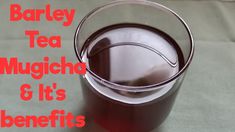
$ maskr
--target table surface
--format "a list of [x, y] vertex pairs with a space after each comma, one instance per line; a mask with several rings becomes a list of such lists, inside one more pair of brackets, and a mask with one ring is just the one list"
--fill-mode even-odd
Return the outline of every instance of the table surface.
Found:
[[[235, 20], [235, 1], [229, 0], [214, 1], [178, 0], [167, 0], [155, 1], [161, 3], [177, 12], [188, 24], [192, 31], [195, 41], [196, 48], [194, 57], [178, 96], [174, 106], [167, 120], [162, 124], [158, 130], [153, 130], [153, 132], [233, 132], [235, 129], [235, 28], [234, 24]], [[73, 37], [76, 27], [81, 19], [91, 10], [96, 7], [110, 1], [111, 0], [71, 0], [67, 1], [61, 0], [56, 0], [48, 2], [44, 1], [28, 0], [10, 0], [0, 0], [0, 57], [12, 57], [16, 56], [22, 61], [41, 61], [44, 56], [49, 56], [51, 60], [58, 61], [60, 56], [66, 56], [68, 61], [77, 62], [73, 47]], [[11, 115], [49, 115], [52, 109], [62, 109], [73, 112], [75, 114], [84, 114], [84, 103], [82, 97], [81, 88], [77, 75], [49, 75], [40, 80], [34, 80], [28, 75], [0, 75], [0, 109], [5, 109]], [[73, 8], [78, 11], [71, 26], [67, 27], [63, 27], [60, 23], [55, 23], [44, 21], [34, 23], [28, 22], [9, 22], [9, 6], [13, 3], [18, 3], [22, 5], [22, 8], [44, 8], [47, 3], [51, 4], [53, 8]], [[28, 102], [23, 102], [19, 96], [20, 92], [19, 88], [23, 83], [27, 83], [31, 84], [35, 93], [37, 92], [37, 85], [41, 83], [50, 85], [53, 82], [57, 82], [59, 86], [67, 89], [67, 99], [62, 102], [55, 101], [49, 102], [40, 102], [35, 98]], [[30, 49], [28, 45], [28, 38], [23, 34], [26, 29], [38, 29], [41, 34], [48, 36], [57, 34], [63, 37], [61, 49], [53, 49], [49, 48], [41, 49]], [[105, 131], [88, 119], [86, 127], [81, 129], [55, 128], [45, 128], [41, 129], [25, 128], [19, 129], [15, 127], [8, 129], [0, 129], [0, 132], [40, 132], [41, 130], [49, 132], [101, 132]]]

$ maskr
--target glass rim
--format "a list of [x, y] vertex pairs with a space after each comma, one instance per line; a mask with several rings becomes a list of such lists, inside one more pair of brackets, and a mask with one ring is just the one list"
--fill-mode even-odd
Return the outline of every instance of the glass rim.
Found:
[[104, 79], [93, 72], [88, 68], [86, 66], [86, 71], [90, 73], [92, 77], [93, 78], [97, 81], [101, 82], [104, 85], [112, 89], [124, 91], [150, 91], [154, 90], [161, 89], [161, 86], [163, 86], [171, 82], [176, 79], [182, 74], [186, 71], [190, 64], [192, 60], [194, 53], [194, 49], [195, 47], [194, 42], [191, 31], [185, 21], [176, 13], [172, 10], [165, 6], [155, 2], [139, 0], [132, 1], [128, 1], [118, 0], [119, 1], [110, 2], [101, 6], [98, 7], [89, 12], [81, 21], [78, 25], [74, 36], [74, 48], [77, 58], [79, 62], [84, 63], [81, 56], [79, 52], [78, 46], [79, 42], [78, 37], [80, 34], [81, 28], [88, 18], [92, 17], [94, 14], [104, 9], [118, 5], [129, 4], [136, 4], [149, 6], [160, 9], [163, 9], [163, 11], [167, 12], [173, 15], [182, 23], [186, 30], [188, 34], [190, 42], [190, 53], [188, 57], [186, 62], [181, 70], [180, 70], [175, 74], [166, 80], [163, 81], [158, 83], [144, 86], [130, 86], [114, 83], [105, 79]]

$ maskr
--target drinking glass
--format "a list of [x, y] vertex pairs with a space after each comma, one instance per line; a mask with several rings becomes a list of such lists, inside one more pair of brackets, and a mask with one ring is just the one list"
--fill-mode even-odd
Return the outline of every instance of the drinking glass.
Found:
[[[170, 112], [187, 70], [193, 57], [194, 47], [193, 39], [189, 28], [180, 16], [170, 9], [157, 3], [146, 1], [134, 1], [115, 1], [99, 7], [91, 11], [82, 19], [77, 28], [74, 39], [75, 51], [79, 62], [85, 62], [87, 65], [86, 70], [86, 74], [80, 77], [84, 100], [88, 111], [92, 116], [97, 124], [112, 132], [147, 132], [157, 127], [163, 122]], [[120, 48], [118, 54], [104, 53], [91, 62], [84, 59], [84, 55], [89, 54], [93, 50], [88, 47], [94, 33], [101, 33], [106, 30], [100, 30], [115, 25], [122, 27], [122, 24], [127, 25], [132, 25], [132, 28], [136, 28], [141, 27], [152, 30], [166, 36], [164, 42], [174, 42], [177, 46], [170, 46], [181, 52], [181, 55], [171, 54], [172, 50], [163, 50], [166, 46], [161, 41], [162, 45], [158, 46], [159, 40], [151, 39], [151, 35], [146, 35], [148, 31], [137, 39], [129, 40], [128, 33], [133, 31], [128, 31], [120, 33], [120, 38], [116, 41], [120, 41], [124, 38], [125, 43], [121, 46], [128, 45], [124, 48]], [[150, 50], [167, 63], [173, 65], [172, 59], [177, 61], [179, 66], [177, 72], [164, 78], [160, 69], [168, 66], [151, 68], [140, 78], [134, 79], [127, 83], [123, 83], [109, 79], [110, 75], [119, 77], [124, 79], [133, 76], [141, 71], [157, 60], [151, 59], [151, 61], [147, 61], [149, 58], [146, 52], [141, 53], [143, 49], [138, 51], [135, 55], [143, 55], [143, 58], [137, 58], [130, 61], [124, 62], [125, 58], [129, 58], [132, 56], [125, 53], [133, 53], [137, 46]], [[108, 42], [108, 38], [104, 38], [101, 43], [97, 43], [95, 46], [102, 49], [98, 52], [114, 45], [108, 46], [103, 43]], [[148, 41], [141, 41], [144, 37], [148, 37]], [[127, 68], [130, 63], [134, 63], [129, 69]], [[99, 69], [99, 73], [94, 71], [94, 69]], [[131, 43], [134, 43], [132, 48], [130, 48]], [[150, 84], [144, 82], [150, 80]], [[164, 79], [158, 80], [159, 76]], [[116, 66], [111, 66], [112, 62]], [[106, 73], [109, 77], [105, 78]], [[139, 29], [134, 32], [141, 31]], [[84, 51], [88, 48], [87, 52]], [[142, 83], [139, 83], [141, 79]]]

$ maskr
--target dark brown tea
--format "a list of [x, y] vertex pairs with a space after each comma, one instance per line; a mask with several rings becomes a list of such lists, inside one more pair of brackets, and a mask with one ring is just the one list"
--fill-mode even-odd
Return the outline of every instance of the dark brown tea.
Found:
[[[183, 67], [184, 63], [183, 55], [177, 43], [167, 34], [157, 29], [148, 26], [137, 24], [123, 23], [125, 24], [120, 24], [109, 26], [99, 30], [90, 36], [85, 43], [82, 52], [82, 60], [87, 63], [87, 68], [104, 80], [111, 82], [115, 84], [134, 87], [138, 87], [152, 85], [165, 81], [177, 73]], [[85, 77], [81, 78], [83, 87], [84, 97], [91, 115], [93, 116], [96, 122], [111, 132], [147, 132], [159, 125], [166, 118], [170, 111], [172, 106], [180, 84], [179, 81], [174, 81], [162, 86], [158, 89], [153, 91], [132, 91], [114, 90], [105, 86], [100, 82], [96, 81], [88, 72]]]

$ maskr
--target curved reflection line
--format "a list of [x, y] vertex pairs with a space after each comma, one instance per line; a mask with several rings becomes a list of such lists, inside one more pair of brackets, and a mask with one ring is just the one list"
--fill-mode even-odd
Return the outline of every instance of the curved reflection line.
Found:
[[175, 67], [177, 66], [177, 61], [178, 63], [177, 59], [176, 62], [173, 62], [170, 60], [163, 54], [157, 50], [147, 45], [144, 45], [140, 43], [130, 42], [126, 43], [115, 43], [111, 45], [106, 46], [101, 49], [98, 50], [92, 54], [87, 53], [87, 57], [90, 58], [96, 55], [106, 49], [113, 48], [111, 47], [116, 47], [126, 45], [139, 46], [146, 49], [150, 50], [157, 54], [169, 64], [170, 66]]

